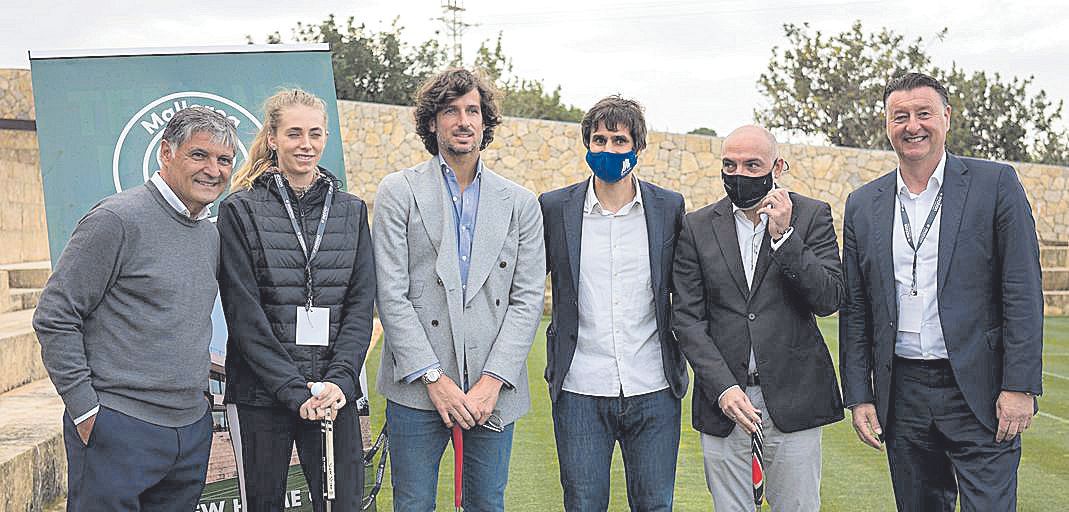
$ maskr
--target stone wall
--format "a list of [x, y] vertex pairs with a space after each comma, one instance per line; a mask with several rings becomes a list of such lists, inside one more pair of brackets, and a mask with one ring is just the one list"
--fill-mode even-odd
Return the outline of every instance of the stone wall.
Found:
[[[0, 129], [0, 242], [0, 264], [17, 263], [50, 259], [44, 210], [44, 203], [36, 134], [32, 131]], [[0, 69], [0, 119], [17, 120], [31, 120], [35, 118], [29, 70]]]
[[0, 264], [48, 260], [49, 254], [41, 174], [39, 170], [39, 163], [36, 133], [32, 131], [0, 130], [0, 242]]
[[0, 69], [0, 119], [35, 120], [35, 115], [32, 94], [32, 88], [29, 70], [15, 69]]
[[[545, 192], [583, 179], [590, 174], [584, 160], [585, 152], [578, 124], [525, 119], [507, 118], [497, 129], [494, 140], [484, 153], [484, 161], [490, 168], [536, 192]], [[404, 107], [341, 101], [339, 109], [349, 189], [373, 204], [378, 182], [389, 172], [419, 163], [429, 157], [415, 131], [411, 107]], [[841, 234], [842, 213], [847, 195], [856, 188], [894, 168], [897, 162], [893, 152], [846, 148], [783, 144], [779, 149], [791, 168], [780, 182], [787, 188], [832, 204], [835, 223]], [[641, 178], [680, 192], [686, 197], [688, 209], [692, 210], [724, 197], [719, 164], [722, 138], [653, 132], [648, 135], [648, 148], [640, 155], [638, 172]], [[1069, 168], [1034, 164], [1015, 164], [1031, 202], [1041, 240], [1064, 242], [1069, 240]]]
[[[419, 163], [429, 157], [415, 133], [412, 108], [345, 101], [340, 101], [338, 105], [349, 189], [373, 204], [378, 182], [389, 172]], [[579, 181], [588, 175], [578, 124], [536, 120], [507, 118], [497, 131], [494, 141], [484, 154], [485, 163], [498, 172], [538, 193]], [[0, 264], [48, 259], [48, 247], [35, 132], [0, 130], [0, 240]], [[780, 150], [792, 167], [781, 182], [788, 188], [831, 203], [837, 227], [841, 227], [843, 206], [848, 192], [895, 167], [895, 158], [892, 152], [785, 144]], [[691, 210], [724, 196], [718, 170], [722, 138], [651, 132], [638, 171], [642, 178], [683, 193]], [[1041, 240], [1069, 242], [1069, 168], [1030, 164], [1015, 164], [1033, 206]], [[34, 119], [29, 70], [0, 70], [0, 119]]]

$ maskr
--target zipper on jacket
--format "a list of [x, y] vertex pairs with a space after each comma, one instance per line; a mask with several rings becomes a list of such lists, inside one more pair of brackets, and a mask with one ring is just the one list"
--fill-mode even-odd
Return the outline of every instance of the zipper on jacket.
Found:
[[[310, 347], [312, 351], [311, 358], [311, 379], [319, 381], [320, 377], [318, 369], [319, 346], [314, 346]], [[300, 197], [293, 193], [297, 207], [299, 222], [302, 228], [302, 232], [307, 233], [307, 226], [305, 222], [305, 210]], [[306, 245], [309, 241], [305, 238]]]

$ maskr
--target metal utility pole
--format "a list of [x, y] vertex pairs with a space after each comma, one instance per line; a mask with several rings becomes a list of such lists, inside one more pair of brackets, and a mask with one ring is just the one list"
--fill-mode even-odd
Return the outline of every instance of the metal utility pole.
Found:
[[462, 65], [463, 59], [462, 41], [464, 31], [468, 28], [478, 25], [464, 22], [462, 18], [463, 14], [466, 10], [463, 5], [463, 0], [442, 0], [441, 4], [442, 12], [442, 16], [434, 20], [444, 23], [447, 36], [451, 39], [452, 51], [452, 58], [451, 65], [458, 66]]

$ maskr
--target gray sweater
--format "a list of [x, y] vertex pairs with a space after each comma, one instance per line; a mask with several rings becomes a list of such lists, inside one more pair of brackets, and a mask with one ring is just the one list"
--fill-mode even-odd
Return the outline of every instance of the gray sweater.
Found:
[[175, 427], [191, 424], [202, 417], [208, 404], [204, 396], [209, 374], [209, 344], [212, 333], [211, 313], [218, 290], [219, 239], [215, 226], [207, 220], [195, 222], [174, 211], [151, 182], [104, 199], [79, 221], [40, 298], [33, 322], [41, 346], [43, 362], [72, 419], [100, 405], [157, 425]]

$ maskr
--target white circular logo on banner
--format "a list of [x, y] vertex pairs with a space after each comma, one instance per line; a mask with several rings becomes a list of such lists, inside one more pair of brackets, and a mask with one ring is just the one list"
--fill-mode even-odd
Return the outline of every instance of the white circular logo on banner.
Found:
[[[131, 117], [124, 127], [114, 147], [112, 173], [116, 192], [143, 184], [160, 168], [160, 143], [166, 123], [180, 110], [195, 106], [207, 107], [227, 117], [237, 128], [248, 122], [259, 130], [262, 126], [259, 120], [237, 102], [215, 94], [195, 91], [184, 91], [165, 95], [147, 104]], [[239, 138], [238, 149], [234, 164], [236, 170], [248, 156], [247, 149]], [[130, 165], [138, 161], [141, 165]]]

